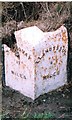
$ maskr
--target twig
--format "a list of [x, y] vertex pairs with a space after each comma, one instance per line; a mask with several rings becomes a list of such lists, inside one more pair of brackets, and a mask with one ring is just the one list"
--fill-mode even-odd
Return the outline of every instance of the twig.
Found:
[[45, 12], [47, 11], [45, 7], [44, 8], [43, 3], [40, 3]]
[[22, 5], [22, 6], [25, 17], [27, 20], [27, 17], [24, 6], [22, 2], [19, 3]]
[[51, 17], [52, 17], [48, 7], [48, 3], [46, 1], [46, 7], [47, 11]]

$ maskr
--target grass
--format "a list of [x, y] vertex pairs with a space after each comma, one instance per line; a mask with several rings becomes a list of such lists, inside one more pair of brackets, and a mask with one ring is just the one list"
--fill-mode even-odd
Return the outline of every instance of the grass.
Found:
[[9, 117], [8, 113], [4, 114], [1, 114], [0, 116], [0, 120], [9, 119]]
[[22, 120], [27, 119], [29, 120], [30, 118], [35, 119], [43, 119], [41, 120], [46, 119], [50, 119], [55, 117], [54, 114], [53, 114], [49, 112], [39, 113], [35, 113], [30, 117], [28, 116], [30, 116], [28, 112], [28, 114], [24, 112], [24, 114], [22, 116]]
[[54, 115], [52, 113], [48, 112], [43, 112], [45, 113], [35, 113], [33, 116], [33, 118], [40, 118], [44, 119], [49, 118], [47, 119], [54, 118]]
[[[28, 114], [24, 114], [24, 116], [21, 116], [20, 119], [23, 120], [31, 120], [32, 117], [33, 120], [35, 119], [39, 119], [43, 120], [44, 119], [48, 119], [46, 120], [54, 118], [54, 115], [53, 114], [49, 112], [44, 112], [46, 113], [34, 113], [31, 118], [30, 115]], [[9, 119], [9, 116], [5, 114], [1, 115], [0, 114], [0, 118], [1, 120], [8, 119]], [[16, 119], [17, 119], [17, 118], [16, 117]]]

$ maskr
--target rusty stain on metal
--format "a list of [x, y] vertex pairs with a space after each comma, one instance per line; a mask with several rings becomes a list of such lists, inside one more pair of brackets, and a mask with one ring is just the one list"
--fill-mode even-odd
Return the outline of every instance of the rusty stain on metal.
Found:
[[62, 32], [62, 39], [66, 44], [67, 39], [66, 34], [66, 32]]
[[45, 79], [48, 79], [50, 77], [49, 73], [48, 75], [44, 75], [43, 77], [43, 81]]
[[56, 64], [58, 61], [57, 55], [56, 54]]
[[[46, 92], [48, 92], [61, 86], [65, 84], [66, 84], [67, 80], [67, 68], [66, 70], [67, 62], [68, 44], [68, 39], [66, 27], [62, 26], [58, 29], [55, 31], [51, 32], [47, 32], [45, 33], [35, 26], [32, 27], [26, 28], [15, 32], [15, 36], [17, 41], [17, 45], [14, 52], [13, 48], [12, 51], [8, 46], [4, 45], [5, 57], [5, 67], [6, 85], [11, 87], [14, 89], [19, 91], [26, 96], [27, 96], [33, 99], [33, 100], [37, 98], [40, 95]], [[19, 57], [18, 59], [18, 54], [15, 53], [19, 53]], [[17, 47], [17, 51], [16, 49]]]

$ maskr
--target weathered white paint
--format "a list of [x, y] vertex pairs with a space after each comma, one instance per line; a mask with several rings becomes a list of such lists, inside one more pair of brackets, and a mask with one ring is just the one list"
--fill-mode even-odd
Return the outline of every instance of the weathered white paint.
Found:
[[27, 96], [33, 99], [33, 100], [39, 96], [40, 95], [48, 92], [58, 88], [59, 87], [67, 83], [67, 68], [66, 70], [67, 65], [67, 61], [68, 45], [68, 39], [66, 27], [62, 26], [60, 28], [53, 32], [43, 32], [38, 28], [35, 26], [32, 27], [26, 28], [15, 32], [15, 36], [17, 41], [18, 50], [20, 57], [15, 56], [15, 53], [11, 51], [9, 47], [5, 45], [4, 44], [5, 58], [5, 77], [6, 85], [9, 86], [14, 89], [19, 91], [26, 96]]

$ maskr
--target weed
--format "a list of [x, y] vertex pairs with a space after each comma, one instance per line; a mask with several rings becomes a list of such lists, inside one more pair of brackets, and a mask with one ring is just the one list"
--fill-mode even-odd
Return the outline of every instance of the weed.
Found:
[[54, 118], [54, 115], [52, 113], [48, 112], [43, 112], [45, 113], [35, 113], [33, 116], [33, 118], [40, 118], [44, 119], [49, 118], [47, 119]]

